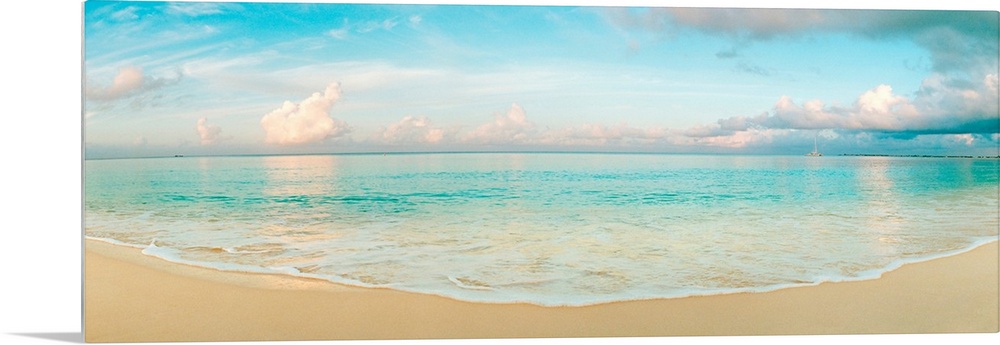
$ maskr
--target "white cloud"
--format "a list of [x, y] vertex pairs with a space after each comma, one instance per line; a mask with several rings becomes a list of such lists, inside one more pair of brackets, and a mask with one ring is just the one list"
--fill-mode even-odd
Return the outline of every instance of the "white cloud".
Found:
[[748, 130], [735, 132], [729, 135], [694, 138], [691, 144], [703, 145], [726, 148], [745, 148], [754, 145], [762, 145], [773, 142], [776, 137], [780, 137], [787, 134], [789, 130], [767, 129], [750, 129]]
[[139, 18], [136, 12], [138, 8], [134, 6], [130, 6], [115, 12], [110, 15], [110, 18], [116, 21], [128, 21], [135, 20]]
[[206, 117], [201, 117], [197, 122], [196, 129], [199, 135], [201, 145], [210, 145], [216, 143], [220, 138], [221, 130], [220, 126], [208, 124]]
[[[325, 35], [338, 40], [344, 40], [351, 36], [351, 32], [362, 34], [365, 34], [381, 30], [386, 31], [390, 31], [400, 23], [395, 18], [391, 18], [380, 21], [368, 21], [358, 24], [353, 24], [345, 19], [341, 27], [327, 31]], [[414, 16], [409, 18], [410, 25], [418, 25], [421, 20], [419, 16]]]
[[934, 75], [924, 81], [920, 91], [912, 98], [895, 94], [891, 86], [882, 84], [861, 94], [851, 107], [826, 106], [821, 100], [812, 100], [800, 105], [787, 96], [780, 97], [770, 112], [755, 116], [739, 116], [718, 120], [719, 129], [725, 131], [741, 131], [753, 128], [809, 129], [837, 129], [863, 131], [937, 133], [991, 133], [997, 129], [989, 124], [1000, 121], [1000, 116], [997, 112], [997, 94], [991, 90], [993, 81], [988, 75], [979, 85], [949, 79], [941, 75]]
[[961, 143], [967, 146], [972, 146], [975, 141], [975, 137], [971, 134], [956, 134], [948, 136], [950, 140], [957, 143]]
[[[920, 114], [907, 98], [893, 94], [891, 86], [887, 85], [879, 85], [879, 86], [862, 94], [856, 102], [856, 108], [852, 114], [848, 115], [849, 124], [842, 126], [851, 129], [903, 130], [920, 125], [913, 120], [919, 120]], [[821, 107], [814, 111], [822, 111]]]
[[191, 3], [175, 2], [167, 4], [166, 12], [172, 14], [177, 14], [195, 17], [222, 13], [223, 6], [234, 6], [234, 4], [214, 3]]
[[819, 100], [811, 100], [800, 104], [788, 96], [779, 97], [770, 111], [753, 116], [736, 116], [719, 120], [715, 123], [693, 127], [683, 132], [684, 139], [676, 143], [683, 145], [699, 145], [738, 149], [751, 149], [767, 147], [792, 147], [808, 141], [804, 133], [822, 133], [824, 138], [842, 150], [854, 147], [878, 147], [882, 150], [904, 149], [901, 143], [906, 142], [909, 148], [931, 152], [960, 148], [979, 150], [988, 145], [987, 139], [995, 137], [1000, 125], [995, 78], [988, 75], [977, 82], [951, 78], [941, 74], [935, 74], [924, 80], [920, 90], [911, 97], [896, 94], [890, 85], [879, 85], [860, 94], [850, 106], [830, 106]]
[[399, 121], [382, 128], [382, 130], [376, 134], [375, 140], [381, 142], [390, 144], [441, 143], [450, 134], [444, 129], [439, 127], [435, 127], [427, 117], [423, 116], [416, 117], [412, 116], [407, 116]]
[[382, 128], [371, 137], [371, 142], [387, 144], [426, 144], [503, 145], [585, 146], [609, 146], [626, 147], [630, 145], [648, 145], [664, 140], [675, 133], [669, 130], [660, 128], [646, 128], [632, 127], [625, 123], [613, 125], [597, 124], [593, 123], [555, 129], [539, 130], [535, 124], [528, 120], [526, 112], [522, 107], [515, 103], [504, 113], [494, 114], [494, 120], [480, 125], [461, 134], [458, 127], [449, 128], [436, 126], [425, 116], [407, 116]]
[[[860, 39], [907, 41], [928, 51], [933, 74], [926, 78], [918, 91], [912, 94], [898, 94], [887, 83], [862, 92], [854, 101], [844, 106], [842, 102], [818, 99], [795, 102], [791, 96], [781, 96], [769, 111], [755, 115], [724, 118], [714, 123], [692, 127], [668, 138], [681, 144], [744, 147], [764, 144], [775, 145], [784, 143], [795, 130], [820, 130], [856, 139], [870, 133], [881, 140], [888, 138], [903, 141], [916, 138], [928, 143], [960, 143], [965, 146], [976, 146], [1000, 129], [1000, 112], [998, 108], [997, 47], [997, 28], [996, 13], [991, 11], [879, 11], [787, 9], [651, 8], [608, 8], [604, 12], [608, 21], [621, 29], [626, 41], [652, 34], [658, 40], [696, 32], [726, 39], [733, 47], [715, 55], [721, 59], [749, 55], [741, 50], [757, 42], [773, 40], [793, 40], [831, 34], [844, 34]], [[735, 67], [738, 71], [767, 76], [773, 72], [757, 65], [742, 62]]]
[[391, 19], [387, 19], [380, 22], [376, 21], [369, 21], [362, 24], [357, 27], [357, 31], [360, 33], [368, 33], [379, 29], [388, 31], [395, 27], [399, 23], [393, 18]]
[[893, 94], [891, 86], [882, 84], [873, 89], [866, 92], [859, 97], [857, 102], [862, 113], [871, 114], [889, 114], [897, 107], [908, 102], [906, 98], [899, 96]]
[[344, 121], [330, 117], [329, 112], [333, 105], [340, 97], [340, 88], [338, 83], [333, 83], [328, 85], [323, 93], [316, 92], [298, 104], [287, 101], [279, 108], [263, 116], [260, 122], [265, 132], [265, 142], [269, 144], [288, 145], [298, 145], [319, 142], [329, 138], [341, 136], [350, 132], [350, 128]]
[[494, 121], [481, 125], [473, 131], [465, 136], [465, 141], [478, 143], [493, 144], [528, 143], [533, 137], [535, 124], [527, 120], [526, 111], [519, 105], [514, 103], [504, 115], [499, 113], [494, 115]]
[[986, 85], [987, 89], [994, 94], [1000, 92], [1000, 81], [997, 74], [987, 74], [983, 79], [983, 84]]
[[145, 78], [141, 67], [131, 66], [127, 66], [119, 69], [112, 81], [111, 85], [102, 87], [88, 85], [85, 91], [86, 95], [89, 99], [102, 100], [112, 100], [122, 98], [141, 90], [145, 82]]
[[625, 123], [608, 126], [609, 125], [589, 123], [579, 126], [547, 131], [540, 135], [539, 142], [544, 144], [570, 146], [576, 145], [593, 146], [604, 146], [611, 145], [622, 146], [651, 144], [666, 138], [673, 133], [667, 130], [659, 128], [644, 128], [632, 127]]
[[336, 39], [341, 40], [345, 39], [348, 37], [349, 29], [347, 28], [338, 28], [340, 29], [335, 29], [329, 30], [326, 34], [326, 35]]
[[145, 75], [142, 68], [137, 66], [126, 66], [120, 68], [111, 81], [110, 85], [103, 85], [88, 79], [85, 87], [84, 94], [87, 100], [93, 101], [108, 102], [136, 97], [136, 96], [148, 93], [160, 88], [180, 81], [181, 77], [179, 74], [172, 78], [160, 77], [162, 78], [156, 78]]

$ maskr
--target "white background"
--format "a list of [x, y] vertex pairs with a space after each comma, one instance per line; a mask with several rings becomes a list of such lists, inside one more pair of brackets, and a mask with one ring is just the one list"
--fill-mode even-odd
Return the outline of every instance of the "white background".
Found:
[[[82, 342], [81, 323], [82, 254], [81, 229], [82, 161], [81, 86], [82, 2], [78, 0], [7, 1], [0, 10], [0, 136], [2, 152], [0, 174], [0, 266], [0, 344], [44, 344]], [[911, 342], [998, 343], [999, 334], [952, 334], [948, 335], [859, 335], [833, 336], [619, 338], [494, 340], [373, 341], [302, 342], [322, 344], [600, 344], [608, 343], [655, 344], [666, 342], [681, 344], [747, 343], [762, 344], [838, 343], [842, 342], [883, 343], [891, 341]], [[385, 3], [429, 3], [595, 5], [796, 7], [803, 5], [790, 1], [614, 1], [550, 0], [539, 2], [516, 0], [412, 1], [381, 1]], [[907, 2], [905, 8], [998, 10], [999, 4], [962, 0], [958, 1]], [[885, 8], [889, 6], [868, 1], [812, 1], [807, 6], [819, 8]], [[252, 344], [278, 344], [282, 342], [258, 342]]]

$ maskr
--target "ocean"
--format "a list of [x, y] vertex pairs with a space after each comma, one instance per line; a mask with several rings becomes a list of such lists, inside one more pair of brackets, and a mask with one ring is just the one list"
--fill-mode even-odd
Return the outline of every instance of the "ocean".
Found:
[[996, 159], [884, 157], [832, 157], [568, 153], [431, 153], [274, 156], [235, 156], [84, 160], [84, 235], [88, 238], [141, 248], [145, 254], [175, 262], [217, 269], [312, 277], [350, 285], [387, 288], [445, 296], [460, 300], [497, 303], [522, 302], [548, 306], [583, 305], [617, 301], [763, 291], [828, 282], [873, 279], [903, 264], [951, 255], [997, 240], [1000, 222], [1000, 162]]

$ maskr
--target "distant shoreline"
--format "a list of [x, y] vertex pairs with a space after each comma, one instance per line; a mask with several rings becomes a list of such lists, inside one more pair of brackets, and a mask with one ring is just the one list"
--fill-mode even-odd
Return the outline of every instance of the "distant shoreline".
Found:
[[892, 154], [840, 154], [837, 156], [849, 156], [872, 157], [893, 157], [916, 158], [955, 158], [978, 159], [1000, 159], [1000, 156], [972, 155], [924, 155], [912, 154], [908, 155]]

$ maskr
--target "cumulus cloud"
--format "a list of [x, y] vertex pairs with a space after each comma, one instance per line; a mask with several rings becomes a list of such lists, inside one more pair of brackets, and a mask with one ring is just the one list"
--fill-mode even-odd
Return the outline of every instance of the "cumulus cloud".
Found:
[[664, 142], [677, 132], [663, 128], [646, 128], [634, 127], [624, 123], [609, 125], [597, 123], [590, 123], [574, 126], [541, 130], [527, 118], [527, 114], [523, 107], [515, 103], [504, 113], [495, 113], [493, 121], [479, 125], [470, 130], [462, 132], [459, 127], [446, 127], [436, 126], [427, 116], [407, 116], [398, 121], [383, 127], [370, 138], [370, 142], [394, 145], [406, 144], [473, 145], [538, 145], [546, 147], [570, 146], [588, 146], [627, 147], [633, 145], [648, 145]]
[[481, 125], [473, 131], [465, 136], [465, 141], [480, 143], [491, 144], [526, 143], [534, 136], [534, 123], [528, 121], [525, 110], [519, 105], [514, 103], [504, 115], [499, 113], [494, 115], [494, 121]]
[[987, 77], [979, 84], [956, 83], [940, 76], [926, 79], [921, 89], [913, 99], [895, 94], [889, 85], [880, 85], [861, 94], [851, 107], [827, 106], [820, 100], [811, 100], [799, 105], [788, 96], [780, 97], [770, 112], [754, 116], [737, 116], [718, 120], [715, 134], [725, 135], [754, 128], [804, 129], [836, 129], [860, 131], [899, 132], [912, 132], [916, 134], [939, 134], [992, 133], [998, 130], [997, 124], [1000, 119], [997, 108], [997, 94], [993, 89], [994, 78]]
[[924, 80], [915, 95], [914, 104], [918, 106], [922, 111], [933, 114], [939, 114], [942, 118], [946, 115], [952, 115], [962, 120], [970, 120], [974, 121], [989, 120], [996, 121], [998, 109], [997, 74], [988, 74], [978, 81], [974, 81], [958, 78], [953, 78], [940, 74], [934, 74]]
[[1000, 81], [997, 74], [989, 74], [983, 77], [983, 84], [986, 85], [987, 90], [993, 93], [997, 93], [1000, 88]]
[[316, 92], [298, 104], [287, 101], [279, 108], [263, 116], [260, 122], [265, 132], [265, 142], [269, 144], [288, 145], [298, 145], [319, 142], [327, 139], [341, 136], [350, 132], [350, 128], [344, 121], [330, 117], [329, 112], [336, 101], [340, 98], [341, 93], [339, 83], [332, 83], [327, 86], [323, 93]]
[[174, 83], [180, 80], [180, 76], [173, 78], [154, 78], [145, 75], [142, 68], [137, 66], [126, 66], [120, 68], [109, 85], [100, 85], [99, 83], [88, 81], [85, 90], [85, 95], [88, 100], [101, 101], [113, 101], [128, 98], [146, 92], [152, 91], [166, 85]]
[[957, 143], [961, 143], [967, 146], [972, 146], [975, 141], [975, 137], [971, 134], [954, 134], [947, 137], [951, 140]]
[[722, 136], [711, 136], [695, 138], [692, 144], [704, 145], [723, 148], [740, 149], [756, 146], [764, 146], [772, 143], [789, 135], [789, 130], [783, 129], [748, 129], [750, 130], [734, 132], [728, 135]]
[[[840, 10], [804, 9], [642, 8], [610, 8], [605, 10], [607, 20], [628, 34], [628, 40], [635, 34], [652, 34], [662, 39], [694, 32], [727, 39], [731, 47], [716, 53], [717, 58], [745, 57], [740, 50], [757, 42], [784, 39], [802, 39], [824, 34], [841, 34], [869, 40], [905, 40], [923, 48], [928, 52], [932, 74], [923, 81], [918, 91], [912, 94], [899, 94], [887, 83], [864, 91], [849, 105], [829, 104], [820, 99], [796, 101], [790, 96], [781, 96], [769, 111], [753, 115], [734, 116], [678, 132], [691, 143], [706, 143], [737, 147], [749, 139], [769, 136], [775, 138], [799, 130], [832, 130], [862, 138], [862, 133], [875, 133], [877, 137], [891, 137], [906, 141], [927, 134], [941, 134], [939, 142], [979, 143], [1000, 130], [997, 88], [998, 22], [995, 11]], [[735, 71], [763, 76], [774, 76], [771, 70], [746, 62], [739, 62]]]
[[611, 125], [591, 123], [568, 127], [541, 130], [529, 120], [525, 109], [514, 102], [506, 112], [494, 114], [493, 121], [482, 124], [464, 132], [460, 132], [458, 127], [447, 128], [436, 126], [426, 116], [407, 116], [398, 121], [385, 126], [372, 137], [373, 142], [389, 144], [421, 144], [512, 145], [575, 146], [611, 146], [648, 145], [663, 140], [673, 133], [663, 128], [641, 128], [622, 123]]
[[141, 90], [145, 82], [145, 78], [140, 67], [133, 66], [121, 67], [112, 81], [111, 85], [102, 87], [100, 86], [88, 86], [86, 90], [86, 94], [89, 99], [102, 100], [111, 100], [121, 98]]
[[220, 135], [222, 131], [220, 127], [216, 125], [212, 125], [207, 123], [207, 117], [202, 117], [198, 119], [196, 126], [197, 133], [199, 134], [200, 140], [201, 145], [211, 145], [215, 143], [220, 139]]
[[375, 136], [376, 141], [391, 144], [439, 143], [443, 141], [448, 134], [445, 129], [439, 127], [435, 127], [427, 117], [423, 116], [416, 117], [412, 116], [406, 116], [399, 121], [382, 128]]

